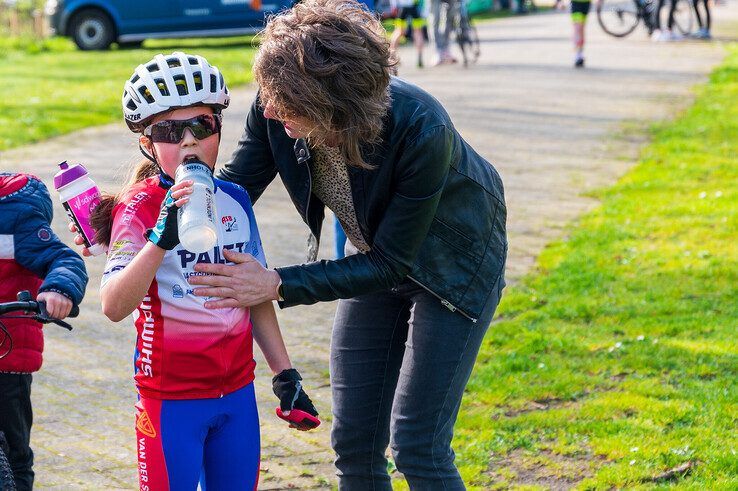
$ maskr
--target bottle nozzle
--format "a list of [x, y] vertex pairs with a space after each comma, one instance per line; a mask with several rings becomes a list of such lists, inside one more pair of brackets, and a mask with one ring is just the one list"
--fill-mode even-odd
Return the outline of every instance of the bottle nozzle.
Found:
[[66, 160], [58, 164], [61, 169], [64, 170], [68, 168], [69, 166]]

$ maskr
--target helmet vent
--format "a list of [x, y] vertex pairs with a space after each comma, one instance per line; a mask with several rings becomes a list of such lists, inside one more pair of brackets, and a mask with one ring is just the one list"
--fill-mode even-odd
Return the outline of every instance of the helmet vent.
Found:
[[203, 89], [202, 76], [201, 72], [196, 72], [193, 74], [193, 78], [195, 83], [195, 89], [199, 91]]
[[127, 103], [126, 107], [131, 110], [135, 110], [138, 108], [132, 99]]
[[188, 90], [186, 80], [184, 75], [177, 75], [173, 77], [178, 94], [182, 96], [188, 95]]
[[146, 66], [146, 69], [150, 72], [152, 72], [159, 71], [159, 67], [157, 63], [155, 62]]
[[172, 68], [175, 67], [180, 67], [181, 65], [180, 61], [178, 59], [174, 58], [168, 58], [167, 61], [168, 67]]
[[148, 88], [141, 86], [138, 90], [138, 91], [147, 103], [152, 104], [156, 101], [154, 99], [153, 97], [149, 91]]
[[212, 93], [216, 93], [217, 89], [217, 80], [215, 75], [211, 73], [210, 78], [210, 92]]
[[187, 58], [190, 65], [198, 65], [198, 61], [197, 58], [191, 56]]
[[169, 96], [170, 94], [165, 82], [163, 79], [155, 79], [154, 81], [156, 84], [158, 89], [162, 96]]
[[130, 81], [132, 84], [137, 82], [140, 78], [138, 74], [134, 74]]

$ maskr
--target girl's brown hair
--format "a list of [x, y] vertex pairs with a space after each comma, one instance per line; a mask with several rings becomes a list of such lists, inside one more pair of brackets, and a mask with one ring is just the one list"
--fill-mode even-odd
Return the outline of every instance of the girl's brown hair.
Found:
[[363, 159], [360, 150], [361, 145], [376, 143], [381, 133], [384, 118], [390, 105], [389, 85], [392, 68], [396, 63], [390, 52], [386, 34], [378, 19], [354, 0], [305, 0], [289, 10], [270, 18], [262, 34], [262, 43], [254, 63], [254, 74], [259, 85], [262, 105], [271, 104], [279, 119], [304, 118], [316, 125], [308, 137], [311, 144], [325, 143], [327, 139], [337, 138], [342, 153], [350, 165], [366, 168], [372, 168]]
[[95, 231], [94, 241], [109, 246], [111, 237], [112, 219], [112, 213], [121, 196], [133, 185], [150, 177], [159, 175], [159, 169], [157, 164], [147, 159], [143, 159], [134, 169], [128, 183], [124, 187], [118, 195], [105, 194], [101, 197], [101, 201], [92, 213], [90, 219], [90, 225]]

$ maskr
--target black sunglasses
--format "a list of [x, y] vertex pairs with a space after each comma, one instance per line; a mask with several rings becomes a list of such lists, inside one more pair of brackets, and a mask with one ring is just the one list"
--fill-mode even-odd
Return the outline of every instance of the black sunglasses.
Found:
[[181, 142], [184, 136], [184, 132], [186, 128], [190, 129], [195, 138], [202, 140], [220, 132], [221, 126], [221, 115], [214, 115], [204, 114], [185, 120], [167, 120], [156, 123], [146, 127], [143, 134], [148, 137], [154, 142], [175, 144]]

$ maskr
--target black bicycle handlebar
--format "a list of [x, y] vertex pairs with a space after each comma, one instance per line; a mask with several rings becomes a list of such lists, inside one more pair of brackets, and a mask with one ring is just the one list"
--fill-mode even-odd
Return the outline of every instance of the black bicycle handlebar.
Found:
[[[31, 312], [49, 317], [45, 307], [45, 302], [29, 301], [15, 301], [17, 302], [0, 303], [0, 316], [9, 313], [22, 311], [27, 312]], [[79, 306], [73, 306], [67, 317], [75, 318], [79, 315]]]
[[[0, 316], [15, 312], [23, 312], [36, 314], [30, 317], [42, 323], [54, 323], [68, 330], [72, 331], [72, 326], [60, 319], [50, 317], [46, 309], [44, 301], [38, 301], [30, 300], [30, 294], [26, 291], [18, 292], [18, 301], [4, 303], [0, 303]], [[79, 307], [75, 305], [71, 310], [68, 317], [77, 317], [79, 314]]]

